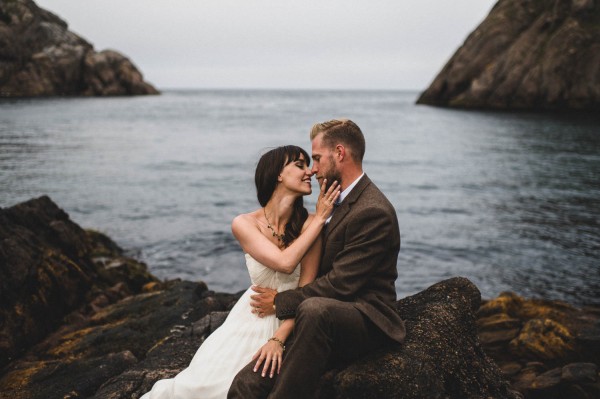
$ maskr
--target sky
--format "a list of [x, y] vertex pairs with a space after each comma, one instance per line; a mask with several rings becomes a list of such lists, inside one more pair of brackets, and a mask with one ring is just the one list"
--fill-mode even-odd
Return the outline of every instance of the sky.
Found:
[[466, 38], [483, 20], [495, 4], [496, 0], [307, 0], [301, 1], [279, 0], [36, 0], [39, 6], [55, 13], [68, 23], [70, 29], [94, 45], [96, 51], [114, 49], [129, 57], [144, 75], [145, 79], [160, 89], [179, 88], [344, 89], [365, 89], [424, 90]]

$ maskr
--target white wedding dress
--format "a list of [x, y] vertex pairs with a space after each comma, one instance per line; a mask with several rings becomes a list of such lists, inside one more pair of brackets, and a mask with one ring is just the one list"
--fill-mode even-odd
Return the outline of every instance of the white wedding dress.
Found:
[[[230, 386], [237, 372], [251, 361], [253, 355], [262, 347], [278, 328], [281, 322], [273, 315], [260, 318], [251, 312], [250, 297], [254, 292], [249, 288], [238, 301], [231, 311], [223, 324], [204, 341], [194, 356], [189, 366], [172, 379], [166, 379], [157, 381], [150, 392], [146, 393], [141, 399], [225, 399]], [[299, 265], [292, 274], [280, 273], [268, 268], [246, 254], [246, 264], [253, 284], [282, 291], [297, 288], [300, 272]]]

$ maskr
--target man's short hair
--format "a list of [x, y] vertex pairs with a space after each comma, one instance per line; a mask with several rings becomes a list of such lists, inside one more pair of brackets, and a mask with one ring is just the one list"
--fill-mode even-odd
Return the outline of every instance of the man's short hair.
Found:
[[348, 119], [343, 119], [335, 120], [314, 124], [310, 134], [311, 142], [318, 134], [323, 133], [323, 142], [327, 147], [332, 148], [340, 143], [350, 150], [351, 158], [359, 164], [362, 164], [366, 146], [364, 137], [360, 128], [355, 123]]

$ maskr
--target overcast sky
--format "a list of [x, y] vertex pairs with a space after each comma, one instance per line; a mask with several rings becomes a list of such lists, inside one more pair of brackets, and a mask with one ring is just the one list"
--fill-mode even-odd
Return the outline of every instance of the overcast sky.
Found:
[[70, 29], [92, 43], [97, 51], [110, 48], [125, 54], [139, 67], [147, 80], [160, 88], [276, 88], [339, 89], [401, 89], [422, 90], [427, 87], [449, 58], [490, 11], [496, 0], [303, 0], [35, 0], [38, 5], [55, 13], [68, 22]]

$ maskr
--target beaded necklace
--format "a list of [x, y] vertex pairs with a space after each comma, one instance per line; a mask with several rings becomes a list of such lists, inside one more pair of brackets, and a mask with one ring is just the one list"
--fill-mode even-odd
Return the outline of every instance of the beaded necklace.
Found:
[[263, 208], [265, 218], [267, 222], [267, 226], [272, 232], [273, 237], [276, 237], [278, 241], [282, 242], [283, 244], [283, 239], [285, 235], [285, 233], [283, 234], [278, 234], [272, 226], [269, 221], [266, 214], [266, 208]]

